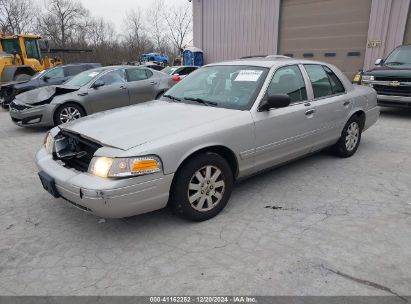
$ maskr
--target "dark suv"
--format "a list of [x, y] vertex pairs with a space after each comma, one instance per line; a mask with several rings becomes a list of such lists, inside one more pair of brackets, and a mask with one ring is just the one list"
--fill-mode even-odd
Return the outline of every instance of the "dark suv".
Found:
[[60, 65], [46, 70], [38, 73], [31, 78], [30, 80], [26, 81], [21, 81], [9, 82], [5, 84], [0, 87], [0, 103], [5, 110], [9, 105], [18, 94], [35, 89], [40, 87], [52, 85], [57, 85], [61, 84], [69, 79], [74, 76], [84, 71], [102, 66], [98, 63], [77, 63], [75, 64]]
[[363, 73], [361, 83], [373, 87], [377, 92], [378, 106], [394, 107], [411, 108], [411, 45], [405, 45], [396, 48], [385, 60], [379, 58], [375, 63], [377, 67], [373, 69]]

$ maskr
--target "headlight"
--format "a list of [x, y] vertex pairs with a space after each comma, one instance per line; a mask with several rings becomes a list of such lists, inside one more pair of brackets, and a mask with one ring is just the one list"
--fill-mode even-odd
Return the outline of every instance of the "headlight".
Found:
[[356, 84], [360, 84], [361, 82], [362, 74], [363, 73], [359, 72], [357, 73], [356, 73], [352, 81], [352, 82]]
[[376, 77], [372, 76], [363, 75], [362, 78], [363, 83], [364, 81], [367, 82], [373, 81], [376, 79], [374, 78]]
[[48, 132], [44, 140], [44, 146], [46, 150], [49, 154], [52, 154], [54, 149], [54, 145], [55, 141], [53, 136], [52, 136], [50, 132]]
[[89, 173], [97, 176], [104, 177], [126, 177], [143, 175], [155, 173], [162, 171], [162, 166], [161, 162], [159, 158], [154, 156], [148, 156], [146, 157], [116, 158], [102, 157], [94, 157], [91, 162], [89, 166]]

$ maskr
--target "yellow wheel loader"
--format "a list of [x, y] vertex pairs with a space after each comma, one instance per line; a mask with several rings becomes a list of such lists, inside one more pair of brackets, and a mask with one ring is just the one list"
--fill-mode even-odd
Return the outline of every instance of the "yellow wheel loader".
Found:
[[42, 57], [39, 45], [40, 36], [29, 34], [22, 34], [7, 36], [5, 36], [0, 32], [0, 82], [4, 83], [12, 81], [22, 81], [30, 79], [36, 73], [57, 65], [63, 63], [59, 60], [46, 57], [48, 56]]

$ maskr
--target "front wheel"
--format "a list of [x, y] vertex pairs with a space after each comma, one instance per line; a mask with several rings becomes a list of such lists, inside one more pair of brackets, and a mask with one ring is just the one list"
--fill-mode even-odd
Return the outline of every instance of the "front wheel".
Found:
[[172, 187], [170, 195], [170, 206], [176, 214], [192, 221], [202, 221], [207, 220], [217, 215], [226, 205], [232, 192], [233, 180], [234, 180], [232, 171], [229, 165], [225, 159], [219, 155], [214, 153], [203, 153], [195, 156], [188, 161], [176, 174]]
[[83, 109], [79, 106], [73, 103], [67, 103], [69, 104], [64, 104], [59, 107], [56, 111], [54, 115], [54, 121], [55, 125], [58, 125], [73, 121], [85, 116], [85, 113]]
[[361, 139], [362, 126], [361, 119], [357, 116], [352, 116], [345, 126], [343, 130], [340, 138], [333, 148], [336, 155], [340, 157], [346, 158], [352, 156], [357, 150], [359, 146]]

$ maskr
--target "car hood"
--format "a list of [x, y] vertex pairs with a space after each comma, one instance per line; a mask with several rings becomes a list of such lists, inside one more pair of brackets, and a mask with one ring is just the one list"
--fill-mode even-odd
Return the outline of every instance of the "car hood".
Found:
[[30, 81], [31, 80], [28, 80], [24, 81], [13, 81], [7, 82], [3, 84], [0, 85], [0, 87], [5, 87], [14, 86], [20, 84], [24, 84]]
[[51, 100], [52, 97], [69, 93], [76, 91], [80, 89], [79, 87], [61, 86], [47, 86], [28, 91], [23, 93], [16, 96], [16, 99], [21, 102], [28, 104], [33, 104], [48, 100], [49, 99]]
[[366, 72], [364, 72], [364, 75], [370, 76], [383, 77], [391, 77], [406, 78], [410, 77], [411, 79], [411, 69], [408, 65], [407, 67], [401, 66], [390, 67], [388, 66], [381, 66], [383, 67], [378, 67], [373, 69]]
[[67, 131], [79, 134], [83, 137], [107, 146], [118, 148], [123, 150], [127, 150], [140, 145], [190, 129], [199, 127], [228, 117], [234, 115], [241, 115], [241, 111], [191, 104], [171, 102], [157, 100], [136, 105], [98, 113], [64, 125], [60, 126], [61, 129]]

